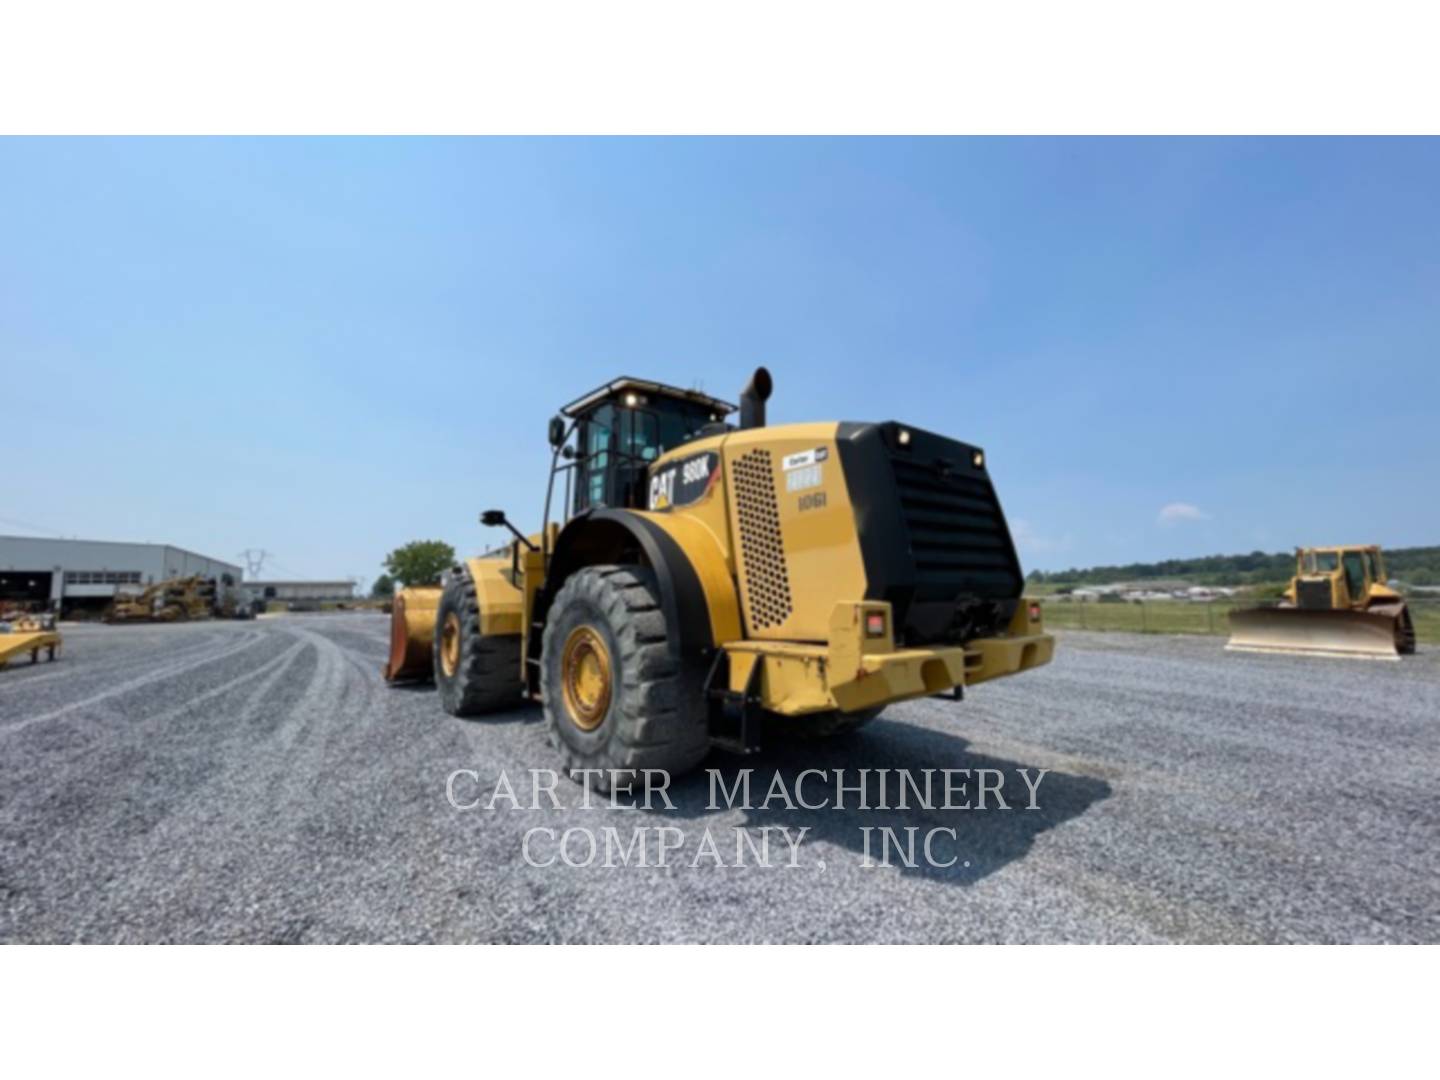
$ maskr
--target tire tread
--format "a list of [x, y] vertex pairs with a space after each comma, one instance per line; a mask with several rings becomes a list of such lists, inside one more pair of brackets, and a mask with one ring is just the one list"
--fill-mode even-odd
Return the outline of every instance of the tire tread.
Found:
[[[680, 662], [670, 653], [668, 628], [653, 573], [647, 567], [607, 565], [581, 568], [564, 583], [552, 604], [543, 639], [542, 662], [546, 734], [551, 744], [560, 752], [566, 772], [573, 776], [580, 769], [603, 769], [601, 776], [588, 778], [597, 787], [607, 791], [613, 774], [631, 774], [640, 769], [663, 769], [674, 775], [693, 769], [708, 754], [709, 744], [702, 689], [704, 676], [693, 663]], [[558, 700], [559, 658], [563, 643], [557, 628], [560, 614], [572, 605], [585, 602], [605, 615], [617, 646], [617, 696], [606, 723], [612, 725], [608, 737], [594, 750], [586, 750], [565, 739], [569, 723]]]

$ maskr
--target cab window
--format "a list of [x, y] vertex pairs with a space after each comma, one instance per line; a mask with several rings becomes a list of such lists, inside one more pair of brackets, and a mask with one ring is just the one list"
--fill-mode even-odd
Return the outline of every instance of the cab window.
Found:
[[1353, 599], [1363, 596], [1365, 591], [1365, 577], [1364, 560], [1361, 552], [1348, 552], [1344, 554], [1343, 561], [1347, 587]]
[[637, 408], [628, 408], [620, 411], [618, 419], [619, 453], [634, 463], [648, 464], [658, 458], [664, 449], [658, 417], [655, 413]]
[[697, 436], [707, 424], [717, 419], [704, 405], [667, 398], [642, 396], [634, 405], [619, 405], [610, 401], [593, 409], [581, 422], [581, 469], [573, 509], [576, 513], [593, 506], [644, 506], [649, 466], [666, 452]]
[[600, 507], [608, 504], [607, 479], [609, 475], [615, 414], [613, 406], [606, 404], [595, 409], [585, 419], [582, 426], [582, 448], [583, 460], [580, 480], [576, 491], [575, 508], [577, 512], [588, 507]]

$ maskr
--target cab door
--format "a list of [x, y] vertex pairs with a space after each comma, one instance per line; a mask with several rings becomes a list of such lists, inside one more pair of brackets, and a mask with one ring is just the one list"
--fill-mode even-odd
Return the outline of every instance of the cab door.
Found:
[[613, 505], [611, 460], [613, 449], [615, 410], [611, 404], [605, 404], [595, 409], [583, 418], [581, 426], [581, 459], [574, 499], [573, 512]]
[[1342, 557], [1342, 564], [1348, 596], [1348, 602], [1352, 605], [1361, 601], [1368, 595], [1368, 575], [1365, 554], [1359, 551], [1345, 551]]

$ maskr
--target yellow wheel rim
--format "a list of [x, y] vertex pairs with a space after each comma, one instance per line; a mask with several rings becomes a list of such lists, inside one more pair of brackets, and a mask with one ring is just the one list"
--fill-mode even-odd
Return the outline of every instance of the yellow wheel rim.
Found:
[[442, 625], [441, 644], [441, 662], [443, 671], [447, 677], [453, 677], [458, 670], [460, 659], [461, 625], [457, 613], [451, 612], [446, 616]]
[[572, 722], [582, 731], [592, 731], [601, 725], [608, 711], [612, 693], [612, 667], [609, 652], [602, 636], [590, 626], [582, 625], [572, 630], [565, 642], [562, 654], [562, 685], [567, 712]]

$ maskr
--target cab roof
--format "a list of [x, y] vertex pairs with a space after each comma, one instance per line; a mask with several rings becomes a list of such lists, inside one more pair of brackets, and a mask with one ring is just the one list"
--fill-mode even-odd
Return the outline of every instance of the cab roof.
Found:
[[721, 417], [736, 411], [737, 405], [709, 396], [698, 390], [687, 390], [652, 381], [626, 376], [622, 376], [600, 387], [563, 407], [560, 413], [572, 418], [594, 405], [628, 391], [696, 404], [706, 408]]

